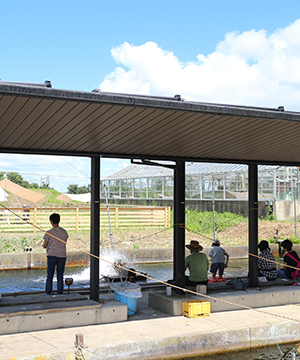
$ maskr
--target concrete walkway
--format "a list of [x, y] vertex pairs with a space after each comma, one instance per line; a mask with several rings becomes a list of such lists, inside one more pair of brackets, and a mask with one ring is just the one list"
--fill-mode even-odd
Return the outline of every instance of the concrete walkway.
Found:
[[[146, 306], [147, 298], [143, 296], [145, 301], [140, 304], [138, 314], [128, 318], [130, 321], [120, 323], [84, 326], [0, 336], [0, 359], [22, 359], [26, 360], [47, 359], [75, 359], [76, 349], [74, 345], [76, 334], [83, 334], [85, 348], [81, 350], [85, 359], [163, 359], [230, 351], [269, 345], [276, 343], [275, 336], [279, 343], [300, 341], [300, 305], [290, 305], [260, 308], [262, 311], [283, 316], [291, 317], [299, 321], [295, 321], [251, 310], [241, 310], [211, 313], [209, 317], [191, 319], [181, 316], [171, 316], [160, 313]], [[0, 327], [5, 326], [5, 321], [1, 322]]]

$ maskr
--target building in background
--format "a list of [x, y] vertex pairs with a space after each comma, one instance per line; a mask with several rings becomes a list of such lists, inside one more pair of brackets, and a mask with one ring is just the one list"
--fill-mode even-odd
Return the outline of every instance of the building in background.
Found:
[[[193, 208], [200, 210], [209, 209], [209, 203], [206, 207], [202, 204], [215, 200], [219, 207], [223, 204], [233, 202], [231, 206], [222, 206], [221, 213], [225, 210], [234, 212], [243, 213], [249, 210], [241, 211], [240, 206], [236, 210], [234, 202], [244, 203], [243, 208], [247, 208], [248, 194], [248, 166], [241, 164], [210, 163], [186, 162], [186, 196], [187, 206]], [[104, 189], [103, 184], [107, 187], [110, 199], [127, 202], [131, 199], [131, 203], [152, 202], [159, 204], [166, 204], [166, 200], [173, 200], [173, 170], [168, 168], [158, 166], [138, 165], [133, 164], [113, 174], [102, 179], [101, 198], [105, 198]], [[283, 201], [299, 200], [299, 167], [289, 167], [265, 165], [260, 165], [258, 168], [258, 197], [261, 207], [265, 209], [264, 215], [273, 211], [276, 203]], [[160, 162], [163, 164], [168, 164], [168, 162]]]

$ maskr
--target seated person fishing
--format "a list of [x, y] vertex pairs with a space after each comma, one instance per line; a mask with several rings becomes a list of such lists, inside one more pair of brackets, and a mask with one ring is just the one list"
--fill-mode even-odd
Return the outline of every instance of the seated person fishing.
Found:
[[292, 251], [293, 244], [289, 239], [285, 239], [281, 244], [282, 247], [285, 252], [283, 259], [284, 263], [284, 266], [277, 269], [277, 271], [278, 277], [282, 278], [293, 279], [297, 277], [300, 277], [299, 273], [300, 271], [295, 269], [295, 268], [299, 268], [298, 263], [300, 261], [299, 256], [293, 249]]
[[190, 254], [185, 259], [185, 269], [189, 268], [189, 276], [185, 276], [185, 285], [196, 286], [202, 284], [207, 285], [208, 281], [207, 274], [208, 267], [209, 265], [208, 260], [206, 254], [200, 252], [203, 248], [197, 240], [192, 240], [189, 245], [185, 245], [190, 250]]
[[[268, 241], [264, 240], [263, 240], [257, 245], [261, 252], [258, 255], [258, 265], [259, 271], [258, 276], [262, 277], [262, 275], [266, 277], [268, 281], [277, 279], [277, 273], [275, 259], [274, 255], [272, 254], [270, 250]], [[268, 261], [271, 260], [273, 261]]]
[[[209, 253], [209, 255], [211, 258], [211, 264], [210, 271], [212, 274], [212, 278], [216, 280], [216, 276], [217, 270], [219, 274], [219, 278], [222, 279], [224, 271], [224, 270], [228, 265], [229, 256], [226, 251], [222, 248], [220, 246], [220, 242], [218, 239], [214, 239], [212, 243], [212, 248]], [[226, 256], [226, 260], [225, 262], [225, 258]]]

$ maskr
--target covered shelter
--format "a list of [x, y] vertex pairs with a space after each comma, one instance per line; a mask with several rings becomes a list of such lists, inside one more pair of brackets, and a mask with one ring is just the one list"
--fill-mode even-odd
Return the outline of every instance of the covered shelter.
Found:
[[[299, 166], [300, 113], [284, 111], [284, 107], [272, 108], [262, 108], [183, 101], [179, 95], [172, 97], [161, 97], [107, 93], [99, 91], [82, 92], [52, 89], [50, 83], [29, 85], [0, 82], [0, 152], [7, 153], [83, 156], [91, 157], [91, 253], [97, 257], [91, 257], [91, 299], [98, 300], [99, 294], [99, 247], [100, 157], [116, 157], [131, 158], [135, 163], [156, 164], [155, 160], [173, 161], [173, 165], [166, 165], [174, 170], [174, 280], [178, 286], [184, 286], [185, 230], [185, 161], [238, 163], [248, 165], [249, 181], [249, 252], [257, 255], [258, 231], [257, 206], [258, 194], [258, 164]], [[249, 286], [257, 287], [258, 279], [257, 258], [249, 256]]]

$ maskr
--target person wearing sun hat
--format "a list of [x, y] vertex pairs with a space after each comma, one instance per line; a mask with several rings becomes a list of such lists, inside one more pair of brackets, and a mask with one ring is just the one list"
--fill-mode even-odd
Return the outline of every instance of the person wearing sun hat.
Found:
[[185, 276], [185, 285], [196, 286], [202, 284], [207, 285], [208, 281], [207, 275], [208, 265], [209, 265], [207, 257], [205, 253], [200, 253], [203, 249], [199, 242], [195, 240], [191, 240], [189, 244], [185, 246], [190, 250], [190, 254], [185, 259], [185, 269], [189, 268], [189, 276]]
[[[214, 239], [212, 243], [212, 248], [209, 253], [209, 255], [211, 258], [211, 266], [210, 271], [212, 274], [212, 279], [216, 279], [216, 274], [218, 270], [219, 273], [219, 279], [222, 279], [224, 271], [224, 270], [228, 265], [229, 256], [226, 251], [222, 248], [220, 246], [220, 242], [218, 239]], [[226, 256], [226, 260], [225, 262], [225, 258]]]

